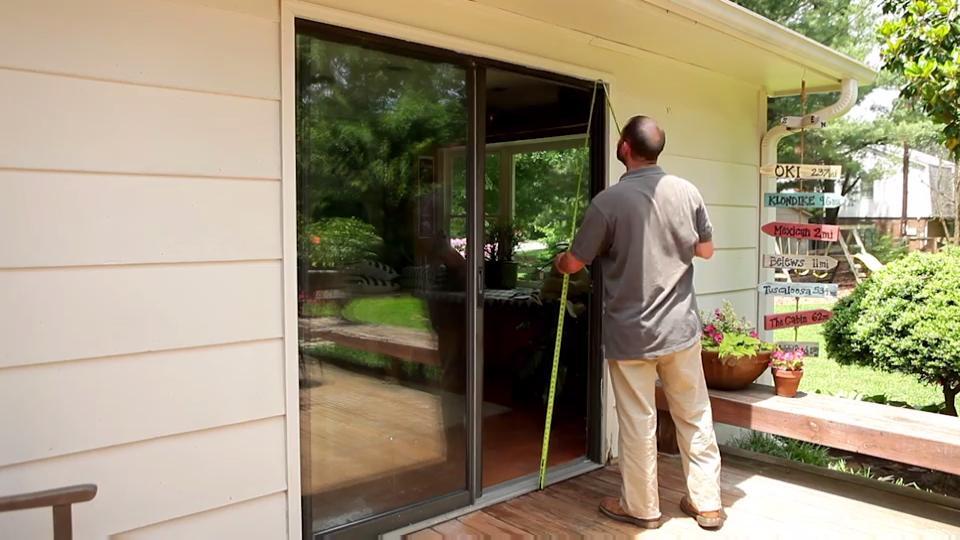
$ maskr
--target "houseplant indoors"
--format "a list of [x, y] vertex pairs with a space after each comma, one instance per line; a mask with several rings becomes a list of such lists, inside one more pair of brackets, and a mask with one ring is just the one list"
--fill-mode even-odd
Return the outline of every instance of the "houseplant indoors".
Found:
[[485, 246], [485, 257], [484, 270], [486, 275], [485, 284], [487, 288], [496, 289], [516, 289], [519, 265], [514, 259], [514, 253], [520, 241], [520, 235], [513, 227], [512, 223], [498, 223], [491, 228]]
[[790, 350], [776, 349], [771, 356], [770, 365], [774, 380], [776, 394], [785, 397], [795, 397], [801, 380], [803, 375], [803, 361], [805, 354], [803, 350]]
[[757, 330], [743, 318], [738, 317], [730, 303], [726, 300], [721, 307], [708, 316], [701, 314], [703, 335], [701, 340], [702, 348], [701, 355], [706, 383], [708, 388], [723, 390], [739, 390], [745, 388], [760, 376], [770, 363], [770, 358], [775, 346], [760, 339]]

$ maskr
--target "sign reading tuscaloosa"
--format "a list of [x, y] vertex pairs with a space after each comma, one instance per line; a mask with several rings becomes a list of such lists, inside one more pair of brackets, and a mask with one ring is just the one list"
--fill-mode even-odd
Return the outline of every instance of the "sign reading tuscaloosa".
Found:
[[835, 225], [829, 225], [809, 224], [782, 222], [771, 222], [760, 228], [766, 234], [777, 237], [791, 238], [811, 240], [834, 241], [839, 240], [839, 227]]
[[838, 265], [837, 259], [828, 256], [806, 255], [790, 255], [786, 254], [782, 255], [762, 255], [762, 264], [763, 268], [769, 268], [793, 270], [830, 270], [834, 268]]
[[760, 168], [761, 175], [772, 175], [778, 178], [803, 179], [840, 179], [842, 175], [842, 167], [838, 165], [819, 165], [797, 164], [779, 164], [765, 165]]
[[804, 311], [767, 315], [764, 318], [764, 326], [765, 330], [773, 330], [820, 324], [825, 322], [832, 318], [833, 312], [823, 309], [816, 310]]
[[765, 295], [805, 298], [836, 298], [838, 295], [838, 285], [830, 283], [784, 283], [768, 282], [759, 285], [758, 290]]

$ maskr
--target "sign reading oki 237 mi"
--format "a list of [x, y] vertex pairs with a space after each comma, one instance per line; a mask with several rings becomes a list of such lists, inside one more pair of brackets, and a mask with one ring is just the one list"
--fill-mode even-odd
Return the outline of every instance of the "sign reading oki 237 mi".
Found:
[[779, 164], [761, 166], [760, 173], [766, 175], [773, 175], [778, 178], [801, 179], [840, 179], [842, 174], [842, 167], [837, 165], [819, 165], [797, 164]]
[[835, 225], [824, 225], [782, 222], [772, 222], [763, 226], [761, 230], [769, 235], [777, 237], [792, 238], [809, 240], [836, 241], [839, 237], [839, 227]]
[[830, 310], [819, 309], [818, 310], [802, 311], [769, 315], [764, 316], [764, 326], [765, 330], [773, 330], [820, 324], [825, 322], [832, 318], [833, 314]]

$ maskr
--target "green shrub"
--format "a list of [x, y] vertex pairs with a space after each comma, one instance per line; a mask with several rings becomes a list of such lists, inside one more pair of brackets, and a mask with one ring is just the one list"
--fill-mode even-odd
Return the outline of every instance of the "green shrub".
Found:
[[313, 267], [327, 269], [340, 268], [365, 260], [374, 261], [378, 259], [378, 252], [382, 249], [383, 241], [372, 225], [352, 217], [350, 218], [330, 218], [311, 223], [300, 223], [298, 252], [307, 259]]
[[913, 375], [923, 382], [941, 386], [948, 414], [957, 415], [955, 400], [960, 388], [960, 249], [952, 248], [936, 254], [914, 253], [885, 267], [855, 289], [853, 293], [835, 304], [833, 318], [823, 327], [827, 353], [840, 364], [866, 366], [887, 371]]
[[889, 235], [873, 230], [871, 234], [864, 234], [864, 246], [869, 253], [878, 259], [882, 263], [887, 264], [903, 258], [909, 254], [909, 248], [906, 242], [902, 239], [896, 239]]

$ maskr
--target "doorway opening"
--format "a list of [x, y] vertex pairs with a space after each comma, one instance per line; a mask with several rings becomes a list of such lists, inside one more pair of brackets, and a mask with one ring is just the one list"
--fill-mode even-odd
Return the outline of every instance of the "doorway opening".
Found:
[[[305, 536], [369, 535], [471, 504], [485, 488], [537, 473], [559, 301], [560, 277], [551, 274], [553, 255], [564, 248], [573, 204], [581, 217], [590, 197], [604, 182], [603, 122], [587, 133], [591, 102], [602, 113], [602, 95], [595, 102], [592, 84], [306, 21], [296, 21], [297, 256], [303, 507]], [[599, 279], [584, 272], [572, 281], [554, 419], [550, 465], [599, 458]]]

